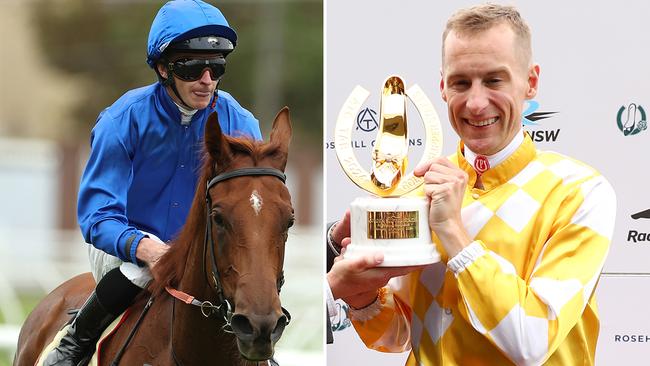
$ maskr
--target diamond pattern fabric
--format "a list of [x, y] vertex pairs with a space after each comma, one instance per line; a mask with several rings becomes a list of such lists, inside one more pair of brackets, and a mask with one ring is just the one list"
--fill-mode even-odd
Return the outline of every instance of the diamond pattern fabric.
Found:
[[[595, 354], [595, 339], [599, 323], [594, 296], [594, 290], [610, 245], [616, 206], [615, 194], [609, 183], [595, 170], [580, 162], [556, 153], [537, 151], [527, 134], [520, 147], [501, 163], [482, 174], [483, 189], [474, 188], [476, 173], [464, 158], [462, 142], [450, 160], [467, 173], [469, 180], [462, 207], [461, 216], [468, 235], [474, 242], [450, 261], [434, 234], [434, 240], [443, 256], [442, 262], [418, 271], [399, 281], [389, 283], [386, 296], [393, 296], [402, 307], [384, 306], [376, 317], [363, 321], [353, 320], [354, 327], [368, 347], [386, 352], [397, 352], [412, 349], [406, 365], [463, 365], [478, 364], [501, 365], [563, 365], [570, 364], [593, 365]], [[410, 333], [409, 345], [405, 346], [402, 337], [405, 331]]]

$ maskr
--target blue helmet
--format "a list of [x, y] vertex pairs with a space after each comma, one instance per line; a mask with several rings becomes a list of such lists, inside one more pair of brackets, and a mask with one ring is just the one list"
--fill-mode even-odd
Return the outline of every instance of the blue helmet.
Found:
[[[236, 44], [237, 36], [219, 9], [200, 0], [171, 0], [161, 7], [153, 21], [148, 38], [147, 53], [147, 62], [149, 66], [155, 69], [155, 64], [160, 60], [163, 53], [171, 44], [177, 44], [182, 48], [192, 45], [202, 45], [207, 43], [199, 41], [204, 37], [213, 36], [224, 38], [229, 42], [220, 42], [227, 47], [222, 50], [225, 55], [232, 50]], [[192, 40], [197, 38], [199, 42]]]

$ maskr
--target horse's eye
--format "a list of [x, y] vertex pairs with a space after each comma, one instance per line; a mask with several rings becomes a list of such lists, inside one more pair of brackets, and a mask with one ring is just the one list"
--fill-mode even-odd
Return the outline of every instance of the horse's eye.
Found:
[[216, 225], [221, 226], [223, 226], [224, 222], [223, 219], [224, 218], [219, 215], [215, 216], [214, 215], [213, 219]]
[[222, 226], [224, 225], [224, 220], [222, 215], [219, 211], [215, 210], [212, 210], [210, 215], [215, 225]]

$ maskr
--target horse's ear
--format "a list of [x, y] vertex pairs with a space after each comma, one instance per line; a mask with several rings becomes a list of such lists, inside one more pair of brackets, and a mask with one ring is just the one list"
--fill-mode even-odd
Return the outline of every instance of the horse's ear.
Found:
[[226, 166], [231, 158], [231, 151], [228, 142], [223, 134], [218, 120], [218, 116], [216, 112], [213, 112], [208, 118], [207, 122], [206, 122], [204, 138], [206, 148], [212, 158], [217, 164], [219, 166]]
[[281, 163], [283, 171], [285, 169], [289, 145], [292, 134], [292, 130], [289, 112], [289, 108], [285, 105], [275, 117], [270, 135], [270, 143], [277, 143], [279, 147], [278, 151], [283, 158]]

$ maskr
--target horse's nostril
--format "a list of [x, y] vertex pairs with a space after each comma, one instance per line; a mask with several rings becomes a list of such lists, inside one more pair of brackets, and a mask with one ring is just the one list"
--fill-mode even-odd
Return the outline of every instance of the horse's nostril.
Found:
[[249, 320], [245, 315], [239, 314], [234, 314], [231, 320], [231, 325], [233, 330], [238, 336], [247, 335], [253, 335], [253, 328]]
[[283, 314], [278, 317], [275, 313], [261, 316], [253, 314], [246, 314], [239, 313], [233, 315], [231, 322], [232, 329], [238, 338], [243, 341], [269, 342], [270, 341], [274, 343], [280, 338], [288, 322], [288, 317]]
[[276, 325], [273, 330], [272, 333], [272, 339], [277, 340], [281, 335], [289, 321], [288, 317], [287, 316], [283, 314], [278, 319]]

